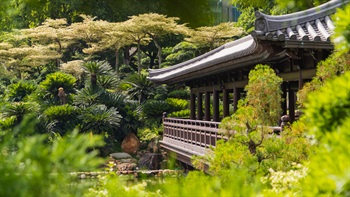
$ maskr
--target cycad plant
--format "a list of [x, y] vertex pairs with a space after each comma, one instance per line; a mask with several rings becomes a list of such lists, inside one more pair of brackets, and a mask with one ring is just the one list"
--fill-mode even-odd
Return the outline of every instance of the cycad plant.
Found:
[[109, 75], [111, 72], [112, 74], [113, 69], [107, 61], [90, 61], [83, 64], [83, 68], [84, 72], [86, 72], [90, 78], [90, 83], [93, 88], [97, 86], [98, 79], [100, 76]]
[[108, 108], [104, 105], [101, 105], [95, 104], [91, 106], [84, 109], [82, 109], [81, 113], [78, 117], [82, 122], [81, 126], [81, 130], [86, 132], [91, 131], [98, 134], [103, 133], [107, 134], [110, 133], [118, 127], [122, 117], [119, 113], [115, 107]]
[[148, 80], [146, 75], [142, 74], [133, 74], [135, 75], [131, 75], [124, 80], [124, 83], [128, 85], [127, 88], [127, 94], [133, 97], [138, 99], [139, 105], [147, 99], [153, 94], [155, 88], [153, 83], [149, 80]]
[[25, 115], [29, 113], [32, 113], [38, 111], [39, 107], [36, 103], [30, 102], [11, 102], [13, 103], [8, 103], [3, 106], [0, 110], [0, 117], [4, 119], [14, 118], [14, 126], [22, 121]]

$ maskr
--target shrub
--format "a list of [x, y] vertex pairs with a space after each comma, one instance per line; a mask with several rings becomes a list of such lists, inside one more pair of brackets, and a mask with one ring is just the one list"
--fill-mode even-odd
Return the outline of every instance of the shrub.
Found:
[[39, 84], [42, 89], [51, 93], [51, 94], [56, 96], [59, 88], [61, 87], [64, 88], [65, 93], [71, 93], [74, 91], [74, 87], [76, 80], [72, 75], [60, 72], [56, 72], [46, 76], [46, 79]]
[[178, 90], [171, 91], [168, 95], [168, 97], [173, 98], [183, 99], [188, 100], [190, 99], [190, 91], [186, 89], [176, 89]]
[[78, 112], [76, 108], [76, 107], [66, 104], [64, 105], [56, 106], [52, 106], [46, 109], [43, 113], [43, 119], [45, 123], [46, 129], [50, 132], [58, 133], [62, 135], [66, 133], [67, 131], [72, 130], [77, 126], [78, 122], [77, 115], [78, 117]]
[[6, 93], [6, 98], [8, 101], [15, 102], [23, 101], [26, 97], [36, 90], [37, 86], [37, 85], [32, 82], [28, 81], [24, 81], [22, 80], [14, 84], [7, 86]]
[[188, 108], [189, 104], [187, 100], [180, 99], [174, 98], [168, 98], [164, 101], [169, 105], [171, 111], [178, 111], [183, 110], [187, 108]]

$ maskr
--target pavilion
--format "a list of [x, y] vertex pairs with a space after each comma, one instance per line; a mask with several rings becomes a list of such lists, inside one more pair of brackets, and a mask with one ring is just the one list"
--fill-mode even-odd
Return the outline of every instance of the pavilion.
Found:
[[[230, 116], [230, 107], [236, 112], [238, 100], [244, 95], [244, 88], [247, 84], [249, 71], [258, 64], [265, 64], [270, 66], [283, 80], [282, 88], [284, 101], [282, 107], [283, 115], [288, 114], [292, 123], [296, 117], [296, 92], [302, 87], [304, 82], [311, 80], [316, 75], [316, 67], [319, 62], [326, 59], [333, 51], [333, 45], [329, 40], [335, 28], [331, 16], [340, 7], [346, 4], [350, 0], [332, 0], [324, 4], [304, 11], [278, 16], [267, 15], [256, 11], [255, 29], [250, 35], [226, 44], [195, 58], [167, 68], [149, 70], [149, 79], [157, 83], [168, 84], [185, 83], [191, 89], [190, 104], [190, 122], [197, 121], [195, 125], [178, 121], [168, 121], [164, 123], [165, 133], [163, 140], [163, 147], [175, 152], [184, 157], [198, 153], [203, 155], [205, 151], [192, 147], [192, 145], [204, 147], [215, 146], [213, 135], [201, 134], [206, 129], [198, 129], [210, 121], [214, 123], [220, 122], [223, 117]], [[188, 132], [180, 133], [187, 128], [191, 127]], [[218, 110], [222, 102], [222, 113]], [[169, 129], [177, 130], [170, 132]], [[213, 108], [212, 115], [210, 108]], [[193, 132], [198, 133], [192, 136]]]

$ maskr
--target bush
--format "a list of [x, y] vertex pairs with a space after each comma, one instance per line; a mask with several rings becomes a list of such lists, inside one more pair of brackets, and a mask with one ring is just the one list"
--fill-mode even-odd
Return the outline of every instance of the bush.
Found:
[[170, 108], [170, 111], [175, 112], [173, 111], [178, 111], [183, 110], [187, 108], [188, 108], [189, 104], [190, 103], [186, 100], [174, 98], [168, 98], [164, 101], [169, 105]]
[[77, 126], [78, 122], [77, 115], [78, 117], [78, 112], [76, 108], [76, 107], [66, 104], [64, 105], [56, 106], [52, 106], [46, 109], [43, 113], [43, 119], [45, 123], [45, 126], [49, 132], [59, 133], [62, 135], [66, 133], [67, 131], [72, 130]]
[[163, 101], [151, 100], [149, 100], [145, 102], [142, 107], [143, 111], [143, 113], [147, 119], [155, 120], [160, 123], [161, 118], [162, 120], [163, 112], [167, 112], [170, 110], [170, 106], [167, 102]]
[[74, 87], [76, 80], [72, 75], [60, 72], [56, 72], [46, 76], [46, 79], [39, 84], [40, 88], [51, 93], [52, 95], [56, 96], [59, 88], [61, 87], [64, 88], [65, 93], [73, 93], [74, 91]]
[[22, 80], [14, 84], [8, 85], [6, 91], [6, 100], [13, 102], [17, 102], [22, 101], [29, 95], [36, 90], [37, 86], [35, 83], [28, 81], [26, 81]]
[[181, 118], [189, 118], [190, 116], [190, 110], [188, 109], [184, 109], [186, 110], [182, 110], [170, 113], [168, 116], [168, 117]]
[[190, 99], [190, 91], [186, 89], [176, 89], [178, 90], [171, 91], [168, 95], [168, 97], [173, 98], [183, 99], [188, 100]]
[[[65, 137], [52, 139], [49, 143], [47, 135], [37, 135], [13, 140], [12, 131], [1, 132], [0, 140], [0, 163], [0, 174], [4, 175], [0, 177], [0, 196], [38, 197], [43, 196], [81, 196], [87, 189], [87, 185], [76, 182], [76, 179], [72, 177], [71, 172], [90, 171], [96, 170], [98, 166], [102, 164], [102, 160], [96, 157], [98, 151], [91, 151], [91, 149], [97, 146], [103, 145], [101, 136], [84, 134], [85, 135], [78, 135], [78, 131], [74, 131]], [[28, 129], [28, 125], [23, 125], [24, 128]], [[16, 151], [12, 151], [15, 146]]]

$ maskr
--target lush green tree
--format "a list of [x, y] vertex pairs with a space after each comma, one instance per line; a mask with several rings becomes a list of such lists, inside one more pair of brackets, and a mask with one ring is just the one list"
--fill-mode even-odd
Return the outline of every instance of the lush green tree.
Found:
[[19, 79], [25, 78], [27, 73], [32, 74], [36, 72], [40, 72], [41, 66], [48, 63], [53, 60], [61, 57], [62, 56], [48, 46], [40, 45], [36, 45], [30, 46], [22, 40], [23, 38], [20, 33], [16, 32], [11, 32], [5, 36], [4, 41], [0, 45], [0, 60], [6, 68], [7, 70], [16, 74]]
[[[249, 74], [249, 81], [246, 87], [247, 95], [245, 99], [240, 101], [240, 106], [236, 112], [230, 117], [223, 119], [220, 129], [229, 136], [228, 142], [219, 141], [214, 150], [214, 154], [208, 156], [209, 166], [214, 173], [221, 174], [223, 169], [228, 169], [232, 167], [249, 171], [252, 180], [255, 176], [268, 174], [270, 168], [277, 170], [287, 170], [291, 168], [293, 162], [300, 163], [308, 158], [310, 147], [309, 141], [303, 137], [302, 132], [292, 132], [285, 130], [281, 137], [274, 135], [272, 130], [267, 126], [275, 125], [280, 117], [280, 110], [281, 93], [280, 86], [282, 79], [276, 76], [275, 72], [269, 67], [265, 65], [257, 65]], [[196, 162], [201, 164], [200, 160]]]
[[162, 15], [154, 13], [150, 13], [148, 14], [141, 14], [137, 16], [133, 16], [129, 19], [136, 25], [140, 25], [142, 28], [141, 32], [142, 31], [151, 38], [158, 50], [158, 60], [159, 66], [162, 62], [162, 48], [160, 44], [160, 38], [163, 36], [170, 34], [186, 34], [190, 30], [184, 25], [179, 25], [178, 22], [179, 18], [173, 17], [167, 17], [164, 15]]
[[170, 66], [173, 65], [189, 60], [195, 57], [196, 57], [198, 49], [195, 43], [191, 43], [187, 42], [184, 41], [179, 43], [173, 47], [166, 58], [167, 63], [166, 61], [163, 65], [163, 66], [168, 65]]
[[208, 26], [200, 27], [196, 28], [196, 30], [191, 32], [189, 38], [185, 39], [186, 40], [196, 45], [200, 48], [209, 48], [207, 49], [212, 50], [215, 48], [224, 44], [225, 42], [232, 41], [233, 38], [241, 36], [244, 32], [241, 28], [237, 27], [235, 27], [234, 23], [230, 22], [226, 22], [228, 23], [220, 23], [219, 25], [213, 26]]

